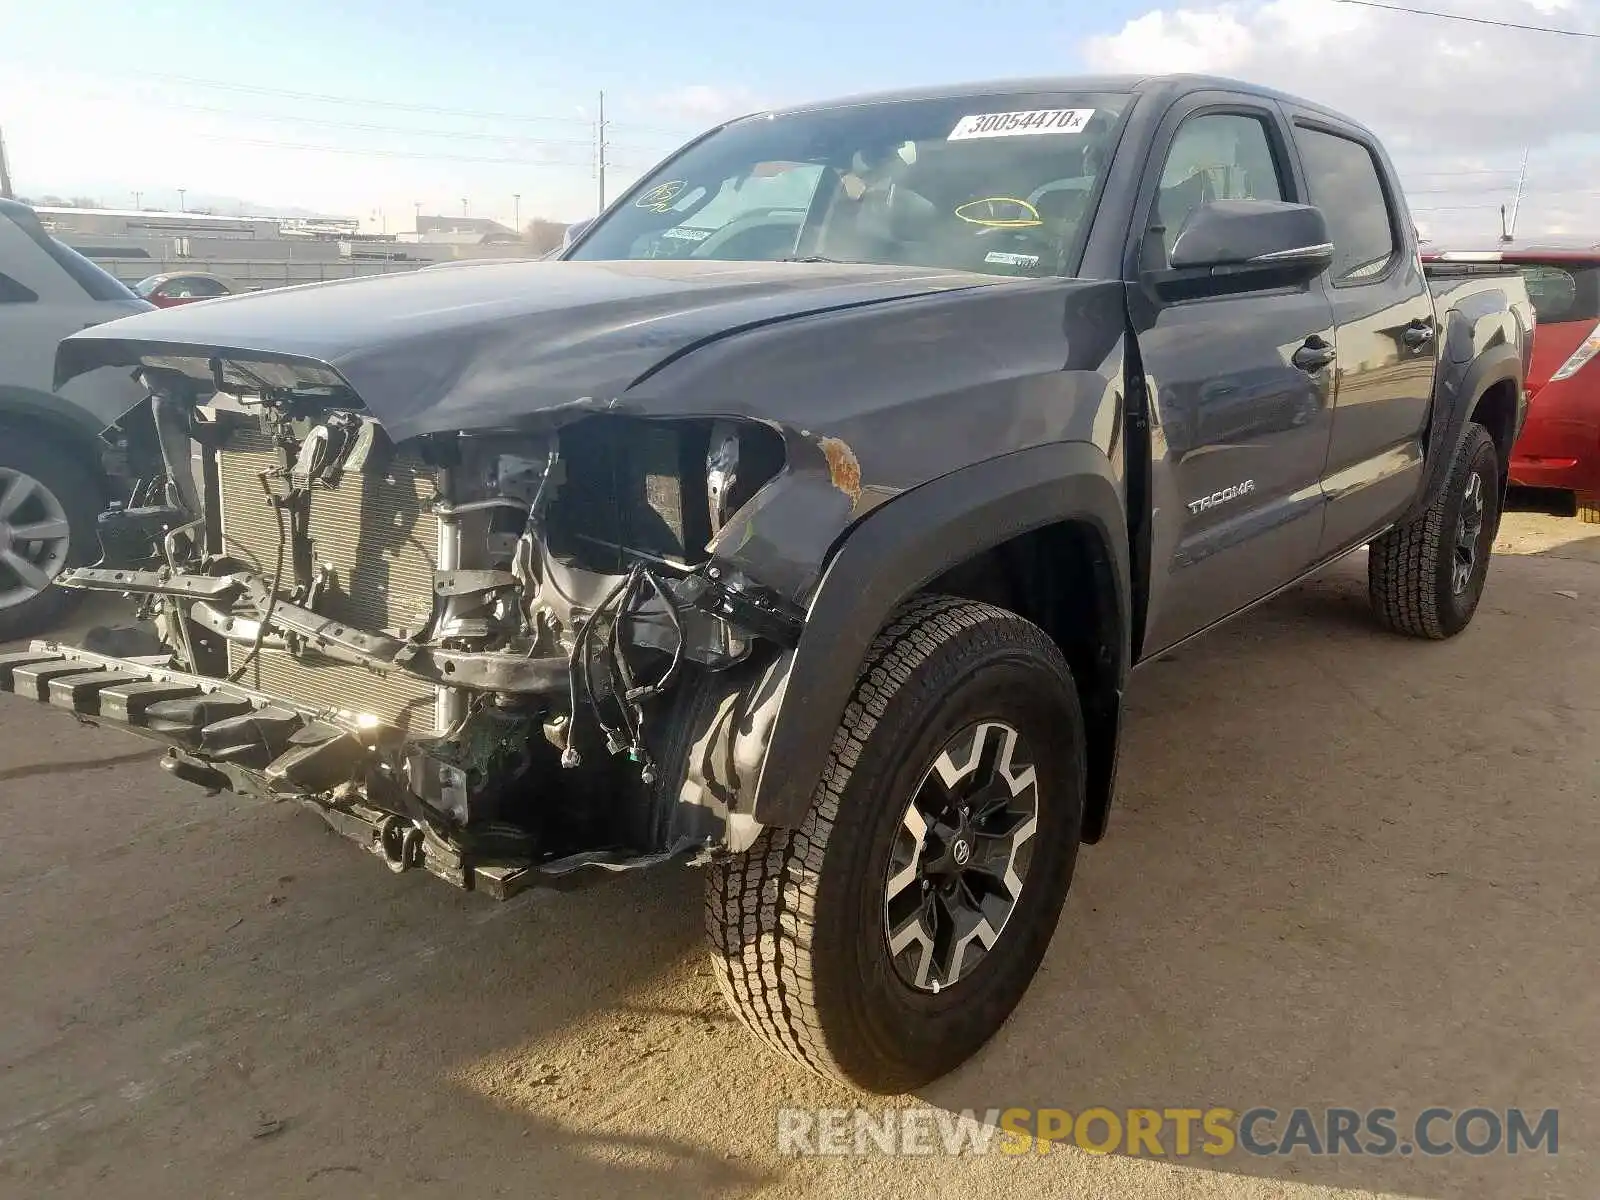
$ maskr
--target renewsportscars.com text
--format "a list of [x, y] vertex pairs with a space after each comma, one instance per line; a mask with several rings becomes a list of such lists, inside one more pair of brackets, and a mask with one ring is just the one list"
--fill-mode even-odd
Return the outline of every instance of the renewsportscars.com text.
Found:
[[926, 1106], [883, 1110], [782, 1108], [777, 1111], [777, 1147], [785, 1155], [924, 1155], [1044, 1154], [1070, 1146], [1092, 1153], [1155, 1157], [1220, 1156], [1244, 1153], [1257, 1156], [1371, 1156], [1533, 1154], [1556, 1155], [1559, 1150], [1559, 1109], [1426, 1107], [1407, 1117], [1388, 1107], [1275, 1108], [1258, 1105], [1241, 1111], [1222, 1107], [1193, 1107], [1113, 1109], [1006, 1108], [955, 1113]]

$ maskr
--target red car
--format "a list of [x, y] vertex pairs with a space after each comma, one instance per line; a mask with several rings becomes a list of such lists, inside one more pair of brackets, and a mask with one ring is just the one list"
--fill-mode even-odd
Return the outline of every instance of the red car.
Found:
[[206, 272], [181, 272], [153, 275], [137, 283], [133, 289], [136, 294], [158, 307], [171, 307], [234, 293], [234, 288], [221, 277]]
[[1527, 386], [1530, 402], [1524, 429], [1514, 448], [1510, 475], [1515, 485], [1564, 491], [1572, 495], [1581, 518], [1600, 525], [1600, 364], [1593, 361], [1600, 356], [1600, 250], [1529, 250], [1466, 254], [1452, 252], [1434, 257], [1435, 262], [1499, 262], [1518, 266], [1524, 276], [1538, 319]]

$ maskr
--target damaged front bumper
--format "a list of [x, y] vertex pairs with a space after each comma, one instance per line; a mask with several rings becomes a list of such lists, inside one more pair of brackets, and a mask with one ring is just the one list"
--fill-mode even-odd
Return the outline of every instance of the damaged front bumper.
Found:
[[858, 465], [842, 442], [757, 422], [572, 411], [529, 428], [429, 434], [400, 445], [336, 379], [264, 376], [260, 362], [237, 379], [220, 357], [209, 363], [216, 391], [203, 403], [191, 372], [146, 363], [151, 398], [111, 430], [138, 468], [133, 492], [100, 516], [101, 563], [62, 573], [60, 586], [123, 595], [155, 635], [135, 653], [99, 641], [81, 649], [43, 642], [6, 660], [0, 687], [163, 741], [172, 774], [208, 788], [304, 802], [398, 870], [422, 868], [457, 885], [503, 896], [532, 883], [749, 849], [761, 832], [754, 799], [812, 588], [831, 542], [863, 501]]
[[[8, 692], [155, 740], [168, 747], [160, 765], [176, 777], [216, 792], [227, 790], [268, 799], [295, 799], [307, 803], [333, 827], [373, 853], [397, 872], [419, 867], [459, 887], [504, 900], [532, 885], [563, 886], [589, 868], [615, 872], [693, 856], [700, 847], [688, 839], [657, 853], [634, 854], [602, 849], [530, 860], [524, 844], [476, 845], [466, 850], [456, 838], [438, 836], [418, 804], [407, 804], [402, 779], [385, 788], [369, 775], [366, 788], [350, 787], [351, 776], [363, 767], [378, 777], [410, 774], [404, 764], [394, 771], [385, 754], [394, 748], [385, 730], [354, 715], [316, 711], [221, 680], [172, 670], [154, 657], [119, 658], [49, 641], [34, 641], [27, 650], [0, 653], [0, 692]], [[367, 788], [374, 787], [388, 805], [417, 810], [407, 814], [371, 804]]]

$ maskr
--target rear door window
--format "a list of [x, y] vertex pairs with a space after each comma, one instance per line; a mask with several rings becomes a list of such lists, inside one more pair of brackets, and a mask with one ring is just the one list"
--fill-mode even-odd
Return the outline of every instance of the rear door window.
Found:
[[1565, 263], [1523, 264], [1521, 270], [1540, 323], [1547, 324], [1577, 321], [1590, 321], [1600, 318], [1600, 263], [1592, 266]]
[[1384, 275], [1402, 243], [1396, 233], [1376, 161], [1370, 148], [1354, 139], [1320, 130], [1297, 125], [1293, 134], [1305, 169], [1310, 202], [1323, 211], [1336, 252], [1330, 274], [1335, 286], [1360, 284]]

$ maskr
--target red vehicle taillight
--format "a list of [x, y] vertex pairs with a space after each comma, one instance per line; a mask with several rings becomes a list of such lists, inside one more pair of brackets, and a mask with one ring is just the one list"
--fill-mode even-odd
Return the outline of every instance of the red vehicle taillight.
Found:
[[1551, 382], [1558, 382], [1571, 378], [1600, 352], [1600, 324], [1597, 325], [1555, 373], [1551, 377]]

